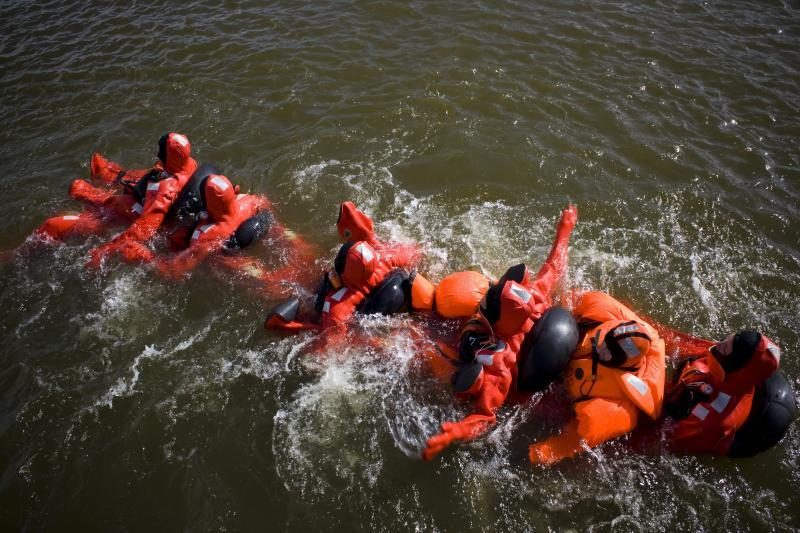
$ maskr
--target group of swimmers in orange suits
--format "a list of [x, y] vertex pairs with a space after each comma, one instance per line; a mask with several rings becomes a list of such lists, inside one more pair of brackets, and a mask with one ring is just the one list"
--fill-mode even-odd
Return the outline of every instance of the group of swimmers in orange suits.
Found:
[[[294, 286], [312, 290], [315, 254], [312, 246], [277, 221], [266, 196], [245, 194], [212, 164], [199, 165], [191, 156], [191, 146], [185, 134], [169, 133], [159, 139], [156, 164], [148, 170], [127, 170], [97, 154], [92, 155], [90, 180], [73, 180], [69, 194], [84, 205], [82, 212], [49, 218], [35, 231], [44, 238], [58, 240], [104, 234], [112, 225], [126, 228], [109, 241], [91, 250], [87, 267], [98, 268], [116, 256], [125, 261], [151, 264], [157, 274], [177, 280], [206, 260], [259, 278], [266, 297], [283, 300], [268, 313], [264, 327], [283, 334], [312, 332], [316, 351], [354, 339], [346, 333], [355, 315], [409, 313], [459, 324], [457, 337], [417, 339], [417, 349], [435, 374], [449, 381], [456, 397], [474, 405], [471, 413], [460, 421], [443, 422], [438, 433], [429, 437], [420, 455], [430, 461], [454, 442], [477, 439], [495, 423], [498, 410], [510, 402], [526, 401], [536, 391], [571, 401], [571, 411], [559, 433], [529, 446], [530, 463], [550, 465], [627, 434], [641, 451], [723, 455], [734, 457], [752, 456], [779, 443], [796, 415], [795, 397], [787, 378], [779, 370], [781, 349], [763, 333], [744, 329], [719, 342], [699, 339], [652, 322], [612, 296], [601, 292], [567, 291], [559, 306], [553, 303], [553, 291], [563, 280], [567, 264], [569, 238], [579, 216], [575, 205], [563, 209], [549, 255], [537, 272], [522, 264], [512, 266], [497, 280], [473, 271], [454, 272], [435, 285], [416, 270], [423, 253], [418, 245], [382, 241], [375, 235], [373, 221], [351, 202], [341, 203], [336, 228], [343, 244], [310, 299], [292, 295]], [[282, 250], [280, 267], [272, 267], [240, 250], [264, 239]], [[156, 250], [155, 235], [165, 235], [168, 250]], [[675, 366], [668, 379], [667, 366]]]

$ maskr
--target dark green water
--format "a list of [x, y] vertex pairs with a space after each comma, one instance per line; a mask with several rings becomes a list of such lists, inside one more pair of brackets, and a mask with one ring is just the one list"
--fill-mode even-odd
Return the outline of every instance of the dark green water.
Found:
[[558, 212], [571, 198], [582, 216], [573, 237], [569, 285], [608, 290], [660, 321], [711, 339], [755, 325], [784, 347], [783, 369], [800, 392], [800, 144], [800, 5], [791, 1], [562, 3], [551, 1], [292, 3], [265, 7], [256, 2], [187, 2], [178, 7], [144, 3], [0, 2], [0, 249], [13, 250], [0, 269], [0, 531], [527, 530], [794, 530], [800, 527], [800, 430], [795, 426], [780, 446], [752, 460], [636, 456], [615, 443], [553, 469], [531, 469], [524, 457], [527, 444], [553, 430], [529, 419], [529, 406], [507, 407], [493, 433], [427, 464], [417, 458], [426, 436], [459, 412], [448, 391], [418, 365], [405, 332], [415, 324], [407, 318], [363, 321], [362, 327], [386, 334], [389, 348], [377, 351], [354, 345], [345, 353], [316, 357], [304, 353], [306, 337], [280, 340], [261, 329], [267, 306], [248, 282], [201, 268], [184, 284], [165, 283], [141, 268], [117, 264], [98, 275], [83, 270], [91, 242], [57, 247], [25, 239], [46, 217], [79, 207], [66, 194], [70, 178], [88, 174], [88, 157], [95, 149], [131, 167], [152, 163], [156, 138], [169, 129], [189, 134], [197, 160], [216, 162], [244, 188], [269, 195], [281, 220], [320, 248], [320, 270], [336, 248], [336, 204], [350, 198], [376, 219], [380, 236], [424, 243], [424, 271], [436, 280], [455, 269], [477, 268], [495, 276], [517, 261], [538, 265], [547, 252]]

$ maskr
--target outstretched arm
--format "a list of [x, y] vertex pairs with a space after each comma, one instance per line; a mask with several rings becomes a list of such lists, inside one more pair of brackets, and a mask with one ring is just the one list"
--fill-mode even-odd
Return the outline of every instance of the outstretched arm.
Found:
[[109, 254], [121, 251], [126, 241], [146, 242], [152, 238], [161, 225], [179, 192], [177, 179], [172, 178], [152, 183], [147, 188], [158, 186], [158, 189], [148, 193], [148, 197], [140, 217], [125, 231], [117, 236], [110, 242], [92, 250], [88, 266], [97, 268]]
[[508, 395], [512, 381], [511, 372], [505, 368], [496, 368], [484, 367], [484, 382], [476, 402], [476, 412], [457, 422], [446, 422], [442, 424], [440, 433], [429, 438], [421, 456], [426, 460], [430, 460], [440, 453], [453, 442], [471, 440], [483, 434], [496, 420], [495, 412], [505, 401]]
[[567, 208], [563, 210], [556, 229], [556, 235], [548, 257], [538, 272], [533, 284], [535, 289], [539, 291], [541, 295], [549, 295], [554, 286], [564, 274], [567, 266], [568, 248], [569, 237], [577, 221], [578, 214], [577, 209], [574, 205], [570, 204]]
[[584, 446], [591, 448], [632, 431], [636, 426], [638, 419], [638, 409], [628, 400], [615, 400], [603, 398], [593, 398], [575, 404], [576, 417], [567, 424], [559, 435], [551, 437], [540, 443], [529, 446], [529, 458], [532, 464], [552, 464], [573, 457], [584, 450]]
[[83, 236], [100, 233], [104, 227], [103, 220], [96, 213], [87, 210], [75, 215], [64, 215], [50, 218], [43, 223], [36, 231], [37, 235], [47, 236], [53, 239], [62, 240], [69, 236]]
[[211, 254], [223, 247], [226, 235], [215, 224], [210, 227], [202, 226], [195, 230], [195, 234], [199, 233], [196, 239], [193, 239], [189, 247], [169, 258], [157, 261], [156, 267], [160, 274], [168, 278], [179, 279], [198, 266]]

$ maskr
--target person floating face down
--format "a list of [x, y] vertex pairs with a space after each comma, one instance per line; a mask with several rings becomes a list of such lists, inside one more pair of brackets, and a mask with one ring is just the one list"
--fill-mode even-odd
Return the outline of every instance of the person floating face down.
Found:
[[522, 264], [511, 267], [486, 294], [481, 302], [479, 311], [462, 329], [458, 350], [463, 365], [454, 377], [453, 385], [456, 396], [473, 402], [476, 411], [459, 421], [442, 423], [440, 432], [427, 440], [422, 456], [425, 460], [431, 460], [453, 442], [471, 440], [483, 434], [496, 420], [496, 412], [517, 389], [517, 357], [526, 336], [552, 304], [552, 291], [566, 271], [569, 237], [577, 221], [577, 209], [571, 205], [562, 212], [556, 231], [556, 236], [548, 257], [535, 276]]
[[665, 374], [665, 346], [657, 331], [627, 307], [609, 295], [601, 292], [588, 292], [579, 296], [573, 311], [582, 335], [563, 375], [563, 381], [568, 395], [573, 402], [574, 416], [557, 436], [552, 436], [529, 447], [529, 459], [534, 464], [551, 464], [574, 456], [588, 449], [633, 431], [643, 414], [654, 420], [660, 416], [663, 401]]
[[489, 279], [476, 272], [458, 272], [447, 277], [435, 286], [412, 268], [419, 255], [418, 246], [414, 245], [382, 242], [375, 237], [372, 220], [349, 201], [341, 204], [337, 227], [340, 237], [345, 241], [338, 253], [332, 270], [326, 273], [316, 298], [315, 309], [319, 315], [319, 322], [297, 321], [295, 315], [300, 304], [296, 298], [279, 305], [266, 320], [265, 328], [293, 331], [305, 329], [320, 329], [327, 341], [342, 336], [347, 330], [347, 324], [356, 312], [388, 315], [405, 311], [435, 312], [438, 317], [448, 319], [467, 317], [474, 312], [480, 299], [489, 287]]
[[[150, 169], [126, 171], [116, 164], [107, 160], [97, 153], [93, 154], [91, 161], [91, 174], [93, 181], [100, 182], [103, 186], [97, 187], [82, 179], [73, 180], [70, 189], [70, 195], [84, 203], [86, 208], [78, 215], [64, 215], [49, 219], [36, 230], [37, 234], [60, 240], [72, 236], [83, 236], [99, 233], [114, 223], [130, 224], [128, 231], [119, 236], [119, 241], [135, 237], [145, 241], [158, 228], [171, 202], [196, 168], [197, 164], [191, 157], [191, 146], [186, 136], [178, 133], [167, 133], [159, 139], [156, 165]], [[96, 257], [106, 254], [95, 252]], [[113, 246], [107, 245], [106, 250], [111, 250]]]
[[752, 330], [743, 330], [718, 343], [692, 338], [677, 339], [679, 365], [666, 394], [665, 411], [668, 416], [662, 429], [666, 448], [674, 453], [724, 455], [734, 457], [749, 457], [770, 448], [779, 442], [796, 416], [797, 410], [791, 386], [785, 376], [778, 371], [781, 353], [777, 345], [764, 335]]

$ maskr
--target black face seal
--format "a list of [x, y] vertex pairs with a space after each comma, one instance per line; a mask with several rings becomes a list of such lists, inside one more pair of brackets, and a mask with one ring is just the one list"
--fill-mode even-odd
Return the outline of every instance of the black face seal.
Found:
[[458, 353], [460, 361], [464, 363], [470, 363], [474, 361], [476, 352], [490, 342], [490, 337], [486, 334], [475, 331], [469, 331], [462, 335], [459, 344]]
[[523, 281], [526, 271], [526, 267], [523, 263], [511, 267], [507, 270], [497, 283], [489, 288], [480, 305], [480, 310], [489, 323], [493, 324], [499, 319], [500, 309], [500, 298], [505, 284], [509, 281], [513, 281], [519, 283]]
[[336, 257], [334, 263], [334, 267], [336, 272], [340, 277], [343, 274], [346, 263], [347, 254], [350, 249], [355, 243], [353, 242], [349, 242], [342, 245]]
[[169, 133], [162, 135], [158, 142], [158, 150], [157, 157], [166, 168], [167, 160], [167, 153], [166, 146], [169, 134]]
[[740, 369], [745, 366], [752, 356], [761, 339], [760, 333], [750, 330], [742, 330], [735, 335], [730, 355], [722, 360], [721, 363], [726, 372], [732, 372]]
[[503, 286], [499, 282], [498, 284], [491, 286], [480, 303], [480, 312], [490, 324], [494, 324], [498, 320], [500, 311], [500, 298]]
[[500, 279], [498, 285], [503, 284], [508, 281], [513, 281], [521, 284], [525, 276], [526, 268], [525, 264], [518, 264], [509, 268]]

